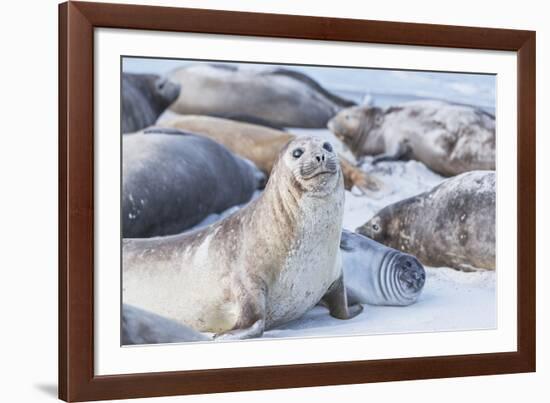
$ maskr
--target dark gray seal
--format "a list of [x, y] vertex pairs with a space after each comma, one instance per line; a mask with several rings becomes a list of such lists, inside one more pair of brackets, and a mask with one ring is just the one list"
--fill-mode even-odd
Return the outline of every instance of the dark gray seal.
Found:
[[420, 161], [434, 171], [445, 176], [451, 176], [474, 170], [495, 170], [495, 120], [494, 116], [478, 108], [466, 105], [452, 104], [440, 101], [413, 101], [385, 109], [367, 106], [352, 107], [341, 111], [329, 121], [328, 128], [349, 147], [356, 157], [367, 155], [376, 155], [374, 162], [402, 159], [412, 159]]
[[123, 304], [122, 310], [121, 343], [123, 345], [170, 343], [211, 340], [212, 339], [188, 327], [162, 317], [127, 304]]
[[496, 212], [495, 171], [473, 171], [446, 180], [432, 190], [385, 207], [365, 224], [357, 229], [358, 232], [386, 245], [414, 255], [425, 265], [439, 267], [444, 266], [462, 270], [483, 269], [495, 269], [495, 220]]
[[343, 108], [354, 105], [354, 103], [329, 92], [317, 82], [303, 73], [289, 69], [273, 68], [255, 70], [226, 65], [197, 64], [180, 68], [169, 74], [170, 79], [185, 88], [170, 109], [181, 114], [194, 114], [214, 116], [278, 127], [324, 128], [330, 118]]
[[122, 73], [122, 133], [132, 133], [154, 124], [159, 116], [166, 110], [171, 103], [175, 101], [180, 93], [180, 85], [172, 82], [165, 78], [149, 74], [140, 74]]
[[362, 235], [344, 230], [342, 234], [340, 246], [342, 252], [344, 275], [349, 304], [358, 303], [376, 305], [403, 306], [410, 305], [417, 301], [424, 287], [426, 276], [424, 268], [420, 262], [413, 256], [385, 246]]
[[123, 236], [127, 238], [139, 238], [175, 234], [187, 229], [198, 223], [211, 213], [220, 213], [232, 206], [248, 202], [254, 193], [265, 182], [265, 175], [251, 163], [233, 154], [223, 146], [207, 138], [187, 133], [174, 129], [151, 129], [143, 133], [122, 136], [123, 151], [122, 166], [122, 196]]
[[275, 165], [265, 190], [259, 197], [235, 213], [218, 222], [200, 230], [169, 237], [123, 241], [123, 301], [201, 331], [218, 333], [217, 339], [237, 339], [262, 336], [264, 330], [297, 319], [323, 299], [333, 316], [340, 319], [348, 319], [362, 312], [362, 305], [348, 306], [342, 270], [339, 245], [342, 226], [344, 202], [343, 178], [337, 156], [328, 142], [313, 138], [297, 138], [285, 147]]

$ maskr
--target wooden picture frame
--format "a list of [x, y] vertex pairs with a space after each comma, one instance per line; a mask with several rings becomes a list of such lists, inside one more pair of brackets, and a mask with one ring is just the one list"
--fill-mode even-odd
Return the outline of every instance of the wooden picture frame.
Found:
[[[535, 32], [525, 31], [283, 15], [144, 6], [68, 2], [59, 5], [59, 398], [68, 401], [130, 398], [375, 382], [526, 372], [535, 371], [535, 190]], [[518, 348], [516, 352], [309, 364], [103, 376], [94, 376], [94, 89], [94, 29], [98, 27], [305, 39], [511, 51], [517, 52], [518, 65], [517, 142], [518, 202], [517, 332]]]

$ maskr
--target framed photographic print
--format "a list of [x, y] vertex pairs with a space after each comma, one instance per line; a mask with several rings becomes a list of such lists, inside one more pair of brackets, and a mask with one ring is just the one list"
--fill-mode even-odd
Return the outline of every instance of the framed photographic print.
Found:
[[67, 402], [525, 372], [535, 371], [535, 32], [526, 31], [143, 6], [68, 2], [60, 5], [59, 54], [59, 397]]

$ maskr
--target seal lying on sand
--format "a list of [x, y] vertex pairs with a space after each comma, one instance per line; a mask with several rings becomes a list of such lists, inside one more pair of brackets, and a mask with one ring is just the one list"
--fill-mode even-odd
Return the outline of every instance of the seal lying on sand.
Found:
[[332, 94], [308, 76], [297, 71], [275, 67], [270, 69], [255, 70], [239, 68], [231, 65], [197, 64], [180, 68], [169, 74], [170, 79], [180, 84], [185, 89], [174, 104], [170, 108], [175, 112], [183, 114], [197, 114], [223, 117], [256, 123], [261, 122], [278, 127], [324, 128], [330, 118], [343, 108], [354, 105], [354, 103]]
[[160, 316], [123, 303], [122, 314], [121, 345], [144, 344], [171, 343], [197, 341], [205, 341], [210, 340], [210, 338], [190, 328], [169, 320]]
[[180, 86], [166, 79], [155, 75], [122, 73], [122, 133], [132, 133], [153, 124], [157, 119], [180, 94]]
[[235, 205], [241, 204], [250, 200], [255, 190], [265, 185], [265, 175], [250, 163], [234, 155], [223, 146], [207, 138], [173, 130], [179, 135], [147, 133], [141, 133], [123, 136], [122, 193], [123, 237], [148, 237], [178, 233], [196, 224], [212, 213], [219, 213]]
[[123, 243], [123, 301], [199, 330], [218, 333], [218, 338], [245, 338], [261, 336], [264, 330], [298, 318], [323, 299], [334, 317], [348, 319], [360, 313], [363, 308], [359, 305], [348, 307], [343, 278], [339, 246], [343, 215], [344, 199], [343, 181], [337, 158], [329, 143], [313, 138], [298, 138], [282, 150], [265, 190], [258, 198], [231, 216], [200, 230], [169, 237], [137, 240], [125, 239]]
[[359, 234], [343, 230], [340, 246], [342, 252], [344, 273], [348, 299], [348, 303], [359, 303], [377, 305], [406, 306], [415, 302], [420, 295], [425, 283], [426, 274], [423, 266], [415, 257], [385, 246]]
[[384, 208], [365, 224], [357, 229], [358, 232], [386, 245], [414, 255], [425, 265], [438, 267], [445, 266], [463, 270], [482, 269], [495, 269], [495, 222], [496, 208], [495, 175], [494, 171], [474, 171], [448, 179], [430, 191], [401, 201]]
[[[189, 115], [179, 117], [160, 123], [161, 127], [175, 128], [206, 136], [222, 144], [236, 154], [251, 161], [267, 175], [269, 175], [281, 149], [290, 141], [297, 137], [294, 134], [254, 124], [238, 122], [228, 119], [205, 116]], [[363, 191], [376, 190], [381, 186], [379, 182], [341, 156], [340, 161], [345, 183], [345, 187], [349, 190], [354, 186]]]
[[495, 170], [495, 117], [475, 107], [447, 103], [439, 101], [413, 101], [383, 110], [377, 107], [361, 106], [349, 108], [342, 111], [329, 121], [328, 128], [349, 147], [357, 157], [365, 155], [379, 155], [375, 161], [406, 158], [420, 161], [434, 171], [446, 176], [451, 176], [474, 170]]

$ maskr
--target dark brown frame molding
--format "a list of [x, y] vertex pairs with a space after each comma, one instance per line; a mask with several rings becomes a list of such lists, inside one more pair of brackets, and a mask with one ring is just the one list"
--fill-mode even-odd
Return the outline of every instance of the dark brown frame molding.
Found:
[[[176, 8], [78, 2], [68, 2], [59, 5], [59, 398], [71, 402], [77, 401], [207, 393], [434, 378], [529, 372], [535, 371], [536, 352], [535, 327], [535, 81], [535, 32], [528, 31], [389, 22]], [[94, 29], [99, 27], [309, 39], [513, 51], [518, 54], [518, 167], [518, 269], [518, 352], [292, 365], [103, 376], [94, 376], [94, 288], [94, 150], [93, 103]]]

